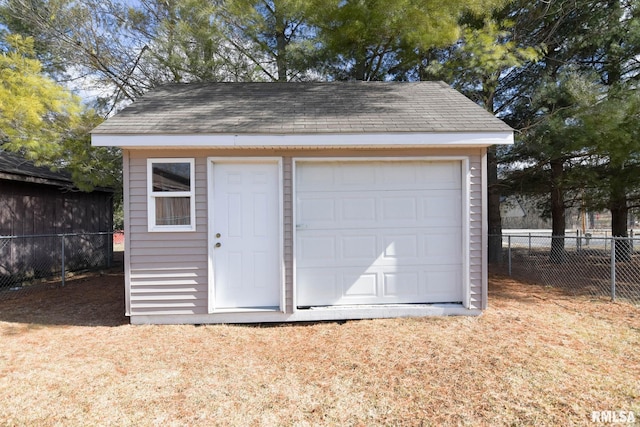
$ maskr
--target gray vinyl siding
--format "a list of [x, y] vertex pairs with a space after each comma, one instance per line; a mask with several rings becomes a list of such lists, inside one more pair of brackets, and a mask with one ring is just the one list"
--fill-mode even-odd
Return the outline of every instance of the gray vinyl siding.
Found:
[[162, 155], [154, 152], [131, 150], [129, 164], [129, 193], [130, 267], [130, 315], [172, 314], [207, 314], [207, 289], [208, 273], [207, 250], [207, 204], [206, 159], [201, 157], [195, 159], [196, 232], [148, 232], [147, 217], [147, 158], [172, 157], [196, 157], [191, 153], [174, 152]]
[[130, 316], [131, 314], [131, 303], [130, 299], [131, 293], [130, 273], [131, 245], [130, 220], [131, 211], [128, 207], [130, 206], [130, 173], [128, 173], [129, 169], [129, 150], [123, 150], [123, 194], [124, 216], [124, 229], [125, 247], [124, 258], [125, 280], [125, 315]]
[[469, 163], [470, 172], [469, 205], [469, 217], [470, 221], [469, 228], [469, 273], [470, 289], [469, 308], [477, 309], [481, 309], [483, 305], [483, 273], [482, 269], [483, 261], [483, 244], [482, 237], [483, 217], [482, 212], [483, 208], [482, 201], [482, 158], [479, 154], [470, 156]]
[[292, 157], [284, 157], [282, 162], [283, 168], [283, 215], [284, 249], [285, 287], [285, 304], [286, 312], [291, 313], [293, 310], [293, 260], [294, 256], [293, 251], [293, 188], [292, 181], [293, 183]]
[[[282, 156], [283, 183], [283, 243], [285, 293], [284, 297], [286, 313], [291, 313], [293, 309], [293, 261], [294, 257], [293, 238], [293, 181], [292, 158], [314, 156], [326, 157], [333, 156], [345, 157], [354, 156], [372, 157], [379, 156], [469, 156], [470, 177], [469, 224], [469, 251], [470, 309], [482, 309], [487, 304], [482, 298], [486, 291], [483, 287], [484, 280], [483, 261], [484, 256], [482, 199], [483, 191], [483, 150], [478, 148], [462, 149], [443, 148], [439, 149], [404, 149], [353, 150], [345, 149], [300, 150], [270, 150], [266, 149], [238, 150], [211, 150], [204, 149], [160, 150], [138, 149], [125, 150], [128, 155], [128, 174], [125, 161], [125, 182], [129, 184], [125, 191], [125, 203], [127, 207], [127, 257], [129, 264], [126, 275], [129, 302], [128, 315], [202, 315], [208, 313], [208, 268], [207, 157], [216, 156]], [[147, 159], [163, 157], [182, 158], [195, 158], [196, 170], [196, 232], [147, 232]]]

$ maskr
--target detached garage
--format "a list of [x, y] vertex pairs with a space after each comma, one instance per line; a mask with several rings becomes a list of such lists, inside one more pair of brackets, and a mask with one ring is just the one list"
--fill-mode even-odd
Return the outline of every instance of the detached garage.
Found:
[[486, 152], [488, 145], [513, 143], [512, 129], [442, 82], [396, 83], [358, 83], [227, 83], [167, 85], [153, 91], [92, 131], [93, 145], [122, 147], [124, 156], [126, 313], [133, 323], [273, 322], [480, 313], [487, 305], [486, 230]]

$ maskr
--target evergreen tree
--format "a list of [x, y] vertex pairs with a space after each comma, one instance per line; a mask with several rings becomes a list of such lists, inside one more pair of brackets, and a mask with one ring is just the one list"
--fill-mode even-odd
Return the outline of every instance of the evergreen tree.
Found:
[[421, 77], [420, 70], [427, 54], [432, 49], [445, 47], [457, 41], [461, 34], [460, 19], [466, 13], [484, 15], [503, 2], [499, 0], [476, 0], [472, 1], [452, 0], [445, 2], [434, 0], [348, 0], [344, 1], [332, 0], [326, 7], [324, 16], [318, 22], [319, 38], [323, 45], [327, 73], [337, 80], [385, 80], [391, 78], [401, 80]]
[[[511, 21], [505, 20], [500, 23], [488, 18], [479, 25], [468, 24], [464, 26], [461, 40], [452, 47], [439, 52], [439, 59], [425, 68], [428, 75], [445, 80], [491, 113], [497, 115], [509, 108], [508, 99], [505, 99], [503, 80], [508, 76], [510, 71], [528, 62], [535, 62], [542, 55], [543, 47], [518, 46], [512, 36]], [[488, 204], [489, 262], [500, 262], [502, 251], [502, 226], [500, 212], [500, 199], [503, 192], [498, 179], [498, 148], [492, 145], [487, 151], [488, 191]]]

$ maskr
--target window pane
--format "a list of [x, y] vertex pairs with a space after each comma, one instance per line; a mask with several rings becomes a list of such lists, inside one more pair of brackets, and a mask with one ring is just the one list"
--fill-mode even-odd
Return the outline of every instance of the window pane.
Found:
[[162, 192], [190, 191], [190, 163], [184, 163], [153, 163], [152, 168], [152, 177], [153, 191]]
[[190, 225], [190, 197], [156, 197], [156, 225]]

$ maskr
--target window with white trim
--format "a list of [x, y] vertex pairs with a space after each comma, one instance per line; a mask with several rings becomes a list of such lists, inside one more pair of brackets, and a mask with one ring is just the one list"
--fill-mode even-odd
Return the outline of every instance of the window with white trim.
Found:
[[149, 232], [166, 231], [195, 231], [195, 164], [194, 159], [174, 158], [164, 159], [147, 159], [148, 210], [148, 228]]

